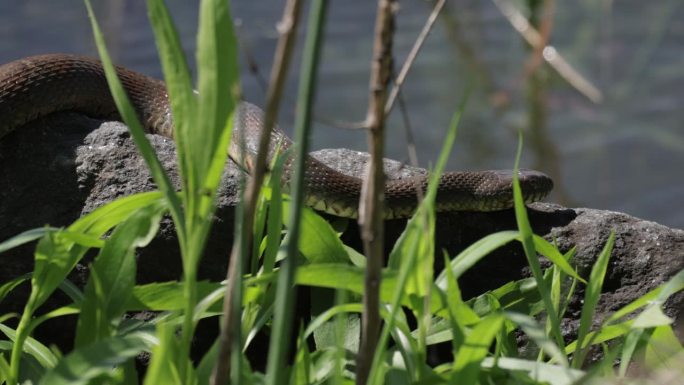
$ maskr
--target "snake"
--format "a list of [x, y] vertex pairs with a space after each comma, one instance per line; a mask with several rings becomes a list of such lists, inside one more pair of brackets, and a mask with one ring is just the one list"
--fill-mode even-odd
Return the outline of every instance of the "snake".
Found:
[[[105, 120], [121, 120], [107, 83], [101, 61], [91, 57], [59, 53], [27, 57], [0, 66], [0, 140], [34, 120], [54, 113], [70, 111]], [[482, 171], [446, 171], [440, 176], [434, 207], [437, 212], [470, 211], [497, 211], [513, 207], [513, 170], [486, 170]], [[315, 209], [337, 216], [353, 218], [358, 217], [358, 206], [363, 183], [363, 177], [343, 173], [307, 154], [305, 162], [305, 204]], [[173, 121], [166, 87], [163, 81], [122, 67], [116, 67], [117, 74], [147, 133], [160, 135], [173, 139]], [[247, 160], [254, 159], [259, 136], [264, 127], [264, 112], [256, 105], [243, 101], [237, 104], [233, 120], [233, 132], [228, 154], [233, 161], [251, 164]], [[407, 218], [417, 209], [419, 192], [426, 192], [429, 176], [420, 174], [404, 178], [385, 180], [384, 193], [384, 219]], [[554, 188], [552, 179], [540, 171], [520, 169], [518, 175], [524, 202], [529, 203], [543, 199]], [[276, 124], [271, 130], [272, 138], [268, 156], [275, 157], [277, 145], [280, 152], [290, 147], [293, 143]], [[282, 177], [283, 185], [288, 187], [294, 162], [286, 160]]]

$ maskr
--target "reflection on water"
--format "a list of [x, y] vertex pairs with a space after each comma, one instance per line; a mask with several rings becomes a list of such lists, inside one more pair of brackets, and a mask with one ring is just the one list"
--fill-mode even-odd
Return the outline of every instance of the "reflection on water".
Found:
[[[557, 191], [550, 199], [568, 204], [621, 211], [684, 229], [684, 180], [681, 169], [684, 164], [684, 69], [684, 5], [678, 0], [654, 2], [620, 1], [557, 2], [550, 41], [569, 63], [603, 92], [605, 101], [597, 105], [586, 99], [545, 66], [527, 73], [530, 50], [491, 1], [460, 0], [449, 2], [410, 74], [403, 92], [411, 119], [421, 164], [426, 167], [435, 160], [450, 118], [467, 82], [474, 78], [478, 86], [468, 105], [449, 168], [509, 168], [513, 162], [518, 130], [523, 129], [527, 138], [524, 166], [543, 170], [556, 178]], [[328, 119], [355, 121], [365, 116], [368, 78], [375, 4], [365, 0], [332, 1], [318, 91], [317, 114]], [[0, 63], [28, 55], [51, 52], [95, 53], [86, 13], [80, 0], [28, 0], [0, 2]], [[142, 0], [101, 0], [95, 5], [116, 62], [157, 77], [160, 73], [154, 43]], [[280, 16], [282, 1], [234, 1], [233, 7], [242, 41], [262, 74], [267, 76], [277, 35], [273, 26]], [[431, 9], [428, 2], [402, 2], [395, 45], [398, 64], [404, 59]], [[186, 53], [193, 58], [198, 2], [183, 0], [169, 0]], [[365, 135], [318, 125], [313, 146], [365, 149]], [[400, 114], [396, 110], [390, 120], [392, 132], [388, 136], [388, 156], [401, 160], [408, 160]], [[245, 98], [258, 103], [264, 98], [258, 79], [245, 70], [243, 82]], [[292, 120], [296, 80], [290, 80], [280, 122], [287, 128]]]

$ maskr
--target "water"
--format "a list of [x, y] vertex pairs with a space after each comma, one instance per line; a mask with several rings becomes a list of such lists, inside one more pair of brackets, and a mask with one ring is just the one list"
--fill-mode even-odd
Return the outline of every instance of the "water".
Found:
[[[684, 64], [684, 4], [677, 0], [654, 2], [633, 0], [617, 2], [605, 1], [557, 2], [551, 43], [577, 71], [603, 92], [604, 100], [597, 105], [576, 91], [546, 66], [539, 81], [529, 77], [525, 69], [531, 53], [492, 1], [448, 1], [449, 9], [439, 20], [409, 76], [403, 91], [421, 164], [425, 168], [436, 159], [451, 115], [470, 79], [476, 80], [476, 89], [469, 102], [449, 165], [451, 169], [509, 168], [513, 165], [518, 129], [525, 130], [524, 166], [548, 172], [558, 185], [550, 200], [569, 205], [621, 211], [671, 226], [684, 228], [684, 177]], [[331, 1], [324, 54], [319, 78], [316, 114], [322, 120], [359, 121], [365, 116], [375, 3], [365, 0]], [[0, 5], [0, 63], [36, 53], [63, 52], [96, 55], [87, 15], [81, 0], [1, 0]], [[105, 0], [95, 1], [96, 11], [108, 39], [109, 48], [117, 63], [157, 77], [161, 74], [143, 0]], [[244, 49], [257, 64], [261, 76], [267, 79], [277, 36], [274, 26], [280, 16], [283, 1], [237, 1], [232, 4]], [[399, 68], [429, 13], [428, 1], [402, 1], [395, 44], [396, 64]], [[365, 133], [332, 128], [320, 123], [315, 126], [313, 148], [347, 147], [359, 150], [366, 149]], [[168, 0], [187, 54], [193, 58], [197, 15], [197, 1]], [[390, 119], [387, 149], [389, 157], [407, 161], [405, 131], [397, 110]], [[279, 123], [287, 130], [292, 123], [298, 63], [294, 62]], [[243, 59], [243, 84], [245, 99], [262, 104], [265, 94], [256, 77], [248, 72]], [[532, 89], [537, 91], [536, 101], [529, 96]]]

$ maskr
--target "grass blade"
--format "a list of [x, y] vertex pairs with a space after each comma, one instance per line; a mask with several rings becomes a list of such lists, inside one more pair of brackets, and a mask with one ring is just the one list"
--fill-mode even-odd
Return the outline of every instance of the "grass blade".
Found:
[[[520, 234], [516, 231], [504, 231], [491, 234], [479, 240], [464, 250], [456, 257], [452, 261], [448, 268], [450, 268], [454, 278], [457, 279], [470, 268], [483, 258], [488, 255], [494, 250], [516, 239], [520, 239]], [[447, 270], [441, 272], [436, 281], [436, 285], [445, 291], [447, 287]]]
[[[272, 332], [266, 374], [266, 384], [278, 384], [284, 376], [285, 356], [291, 341], [290, 333], [293, 313], [294, 297], [293, 287], [296, 268], [296, 264], [301, 235], [300, 232], [305, 191], [304, 187], [306, 166], [305, 161], [308, 154], [309, 140], [312, 116], [312, 108], [315, 92], [315, 80], [318, 73], [318, 65], [327, 5], [327, 0], [319, 0], [312, 3], [308, 20], [308, 31], [303, 54], [298, 95], [297, 114], [295, 120], [295, 146], [296, 150], [294, 170], [291, 186], [293, 200], [289, 215], [288, 227], [289, 231], [289, 241], [285, 246], [287, 250], [287, 257], [282, 263], [278, 278]], [[340, 251], [346, 256], [340, 242]]]
[[[149, 141], [145, 136], [145, 132], [129, 99], [122, 85], [117, 76], [115, 68], [107, 51], [105, 41], [94, 14], [89, 0], [84, 0], [90, 20], [99, 54], [111, 92], [120, 114], [146, 163], [152, 175], [155, 182], [169, 203], [171, 213], [177, 226], [182, 226], [183, 214], [180, 201], [168, 176], [164, 170]], [[179, 242], [184, 243], [183, 230], [179, 234]]]
[[17, 277], [16, 277], [0, 285], [0, 304], [8, 294], [15, 288], [19, 285], [26, 281], [31, 279], [31, 273], [27, 273]]
[[[23, 350], [38, 361], [43, 368], [53, 368], [58, 362], [58, 357], [47, 347], [38, 341], [30, 337], [28, 337], [23, 345]], [[0, 324], [0, 331], [10, 340], [17, 344], [17, 331], [3, 324]]]
[[663, 302], [672, 295], [684, 289], [684, 270], [682, 270], [665, 283], [654, 289], [615, 312], [606, 321], [606, 323], [611, 323], [642, 307], [655, 303], [661, 303]]
[[118, 319], [122, 316], [127, 302], [132, 293], [135, 284], [136, 270], [135, 249], [146, 245], [156, 233], [163, 213], [163, 208], [151, 206], [147, 206], [133, 215], [125, 222], [118, 226], [96, 259], [90, 271], [91, 275], [85, 289], [85, 298], [82, 304], [76, 332], [76, 347], [88, 345], [100, 339], [113, 336]]
[[556, 266], [561, 269], [561, 271], [579, 281], [586, 284], [586, 281], [578, 275], [576, 271], [571, 267], [567, 260], [559, 250], [543, 238], [535, 234], [533, 238], [536, 251], [545, 256]]
[[87, 251], [86, 247], [75, 244], [73, 234], [84, 233], [90, 236], [98, 237], [127, 217], [136, 209], [158, 199], [159, 193], [155, 194], [141, 194], [119, 200], [106, 205], [78, 220], [68, 228], [68, 232], [54, 231], [46, 231], [45, 236], [39, 241], [35, 253], [34, 271], [31, 280], [31, 294], [25, 306], [21, 319], [17, 328], [17, 337], [12, 350], [10, 362], [11, 371], [8, 380], [8, 384], [16, 384], [19, 374], [19, 367], [23, 344], [28, 336], [32, 317], [37, 308], [52, 294]]
[[505, 317], [499, 313], [494, 313], [480, 321], [466, 338], [464, 344], [460, 349], [453, 365], [453, 371], [451, 377], [451, 383], [468, 384], [473, 384], [477, 383], [482, 361], [488, 353], [491, 344], [504, 323]]
[[564, 353], [546, 334], [544, 328], [537, 323], [534, 318], [524, 314], [506, 312], [508, 313], [504, 313], [508, 319], [520, 327], [531, 340], [557, 362], [562, 363], [565, 367], [569, 366], [567, 359]]
[[210, 223], [216, 190], [221, 178], [227, 156], [227, 151], [232, 132], [233, 118], [240, 96], [240, 82], [238, 64], [238, 43], [233, 29], [232, 18], [228, 1], [216, 0], [206, 0], [201, 2], [197, 53], [199, 101], [198, 112], [200, 118], [194, 122], [197, 126], [182, 126], [189, 131], [183, 135], [190, 139], [188, 147], [191, 152], [188, 161], [194, 169], [198, 179], [198, 190], [193, 191], [194, 199], [198, 200], [198, 211], [190, 210], [202, 220]]
[[58, 364], [42, 378], [40, 384], [51, 385], [86, 385], [96, 378], [113, 373], [115, 367], [124, 363], [149, 347], [147, 338], [139, 334], [130, 334], [130, 335], [108, 338], [85, 347], [75, 350], [60, 360]]
[[[537, 383], [541, 383], [553, 385], [564, 385], [581, 384], [586, 382], [579, 381], [586, 375], [582, 371], [556, 365], [552, 365], [535, 361], [505, 357], [499, 357], [495, 358], [484, 358], [482, 366], [486, 368], [497, 367], [514, 373], [516, 371], [524, 371], [528, 373], [529, 378]], [[521, 381], [518, 383], [530, 383], [527, 381]]]
[[187, 202], [188, 194], [194, 190], [195, 185], [187, 182], [196, 180], [193, 170], [188, 163], [188, 139], [189, 129], [196, 120], [197, 101], [192, 86], [192, 80], [185, 56], [180, 43], [177, 32], [170, 15], [162, 0], [147, 0], [148, 16], [153, 29], [169, 96], [169, 101], [175, 122], [174, 137], [176, 145], [180, 171], [184, 185], [183, 190]]
[[615, 234], [612, 230], [607, 242], [595, 263], [590, 274], [590, 278], [585, 293], [577, 339], [577, 345], [579, 348], [575, 353], [572, 362], [572, 367], [576, 368], [580, 368], [586, 356], [587, 350], [583, 348], [585, 339], [592, 324], [592, 321], [601, 292], [608, 265], [609, 258], [612, 251], [615, 238]]
[[170, 385], [186, 385], [176, 364], [178, 360], [183, 359], [187, 360], [187, 357], [178, 357], [179, 351], [179, 345], [175, 335], [175, 327], [167, 323], [159, 323], [157, 327], [156, 335], [159, 340], [159, 344], [154, 347], [152, 351], [152, 357], [143, 383], [146, 385], [155, 385], [159, 384]]
[[547, 320], [550, 324], [549, 326], [557, 345], [563, 350], [565, 346], [560, 327], [560, 322], [557, 315], [558, 309], [555, 308], [545, 281], [543, 275], [540, 264], [537, 258], [534, 240], [534, 235], [531, 228], [527, 214], [527, 209], [524, 202], [518, 177], [519, 169], [519, 163], [523, 146], [522, 133], [519, 133], [519, 141], [514, 170], [513, 190], [514, 192], [514, 208], [516, 216], [516, 220], [520, 233], [522, 246], [528, 263], [530, 267], [546, 311]]
[[29, 230], [21, 233], [0, 243], [0, 253], [4, 252], [11, 249], [36, 240], [41, 238], [46, 235], [47, 232], [52, 232], [58, 230], [57, 228], [47, 227], [43, 227]]
[[68, 231], [76, 233], [84, 233], [99, 237], [126, 219], [140, 208], [150, 205], [161, 205], [166, 204], [163, 198], [163, 194], [158, 191], [151, 191], [132, 195], [120, 198], [96, 209], [88, 214], [80, 218], [68, 227]]
[[[349, 258], [342, 242], [339, 237], [328, 222], [310, 208], [304, 207], [300, 207], [299, 227], [300, 231], [298, 251], [311, 263], [341, 263], [348, 262]], [[283, 212], [293, 212], [295, 206], [286, 201], [283, 201]], [[293, 235], [291, 229], [287, 236], [291, 243]]]

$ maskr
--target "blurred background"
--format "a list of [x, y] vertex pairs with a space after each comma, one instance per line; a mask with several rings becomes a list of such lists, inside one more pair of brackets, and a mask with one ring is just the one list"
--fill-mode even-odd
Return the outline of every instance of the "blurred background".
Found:
[[[564, 1], [450, 0], [442, 11], [402, 90], [416, 144], [420, 166], [427, 167], [436, 160], [452, 115], [469, 81], [475, 81], [475, 89], [468, 103], [449, 164], [450, 169], [497, 169], [512, 168], [519, 129], [525, 134], [524, 167], [538, 169], [552, 175], [557, 186], [549, 200], [570, 206], [614, 210], [684, 229], [684, 1], [662, 0], [657, 2], [596, 0]], [[325, 45], [319, 77], [313, 148], [366, 148], [365, 133], [329, 127], [323, 121], [357, 122], [366, 117], [368, 77], [376, 2], [365, 0], [330, 1]], [[0, 2], [0, 64], [29, 55], [56, 52], [96, 55], [90, 26], [82, 0], [24, 0]], [[242, 48], [243, 91], [245, 99], [262, 105], [264, 98], [263, 78], [267, 81], [277, 36], [275, 26], [282, 12], [283, 0], [232, 0], [232, 7]], [[143, 0], [92, 0], [116, 63], [158, 78], [161, 73]], [[399, 69], [435, 4], [430, 0], [400, 0], [395, 41], [395, 67]], [[193, 66], [198, 1], [167, 0], [189, 59]], [[408, 162], [405, 128], [399, 109], [393, 109], [387, 139], [387, 157]], [[296, 55], [279, 122], [291, 134], [299, 59]], [[523, 17], [537, 29], [547, 49], [533, 49], [512, 24]], [[563, 77], [544, 58], [562, 71], [570, 69]]]

